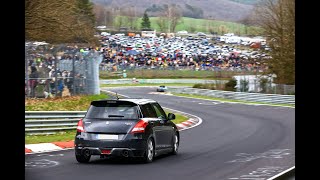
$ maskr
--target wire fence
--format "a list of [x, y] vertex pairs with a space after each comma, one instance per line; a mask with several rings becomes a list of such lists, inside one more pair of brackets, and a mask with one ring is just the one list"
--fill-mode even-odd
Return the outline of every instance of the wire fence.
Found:
[[32, 98], [39, 98], [56, 97], [69, 96], [83, 94], [99, 94], [99, 65], [102, 60], [102, 56], [93, 49], [84, 49], [76, 47], [76, 46], [60, 45], [53, 46], [48, 44], [42, 45], [33, 45], [28, 44], [25, 48], [25, 96]]
[[257, 82], [256, 83], [252, 83], [240, 82], [238, 87], [237, 85], [237, 91], [240, 92], [261, 93], [272, 94], [295, 95], [295, 85], [278, 84], [270, 83], [271, 82], [266, 83], [262, 83], [257, 80]]
[[277, 84], [273, 83], [273, 77], [272, 75], [266, 76], [268, 75], [247, 75], [243, 76], [234, 76], [237, 81], [237, 85], [236, 87], [238, 92], [244, 92], [259, 93], [272, 94], [293, 95], [295, 94], [295, 85]]

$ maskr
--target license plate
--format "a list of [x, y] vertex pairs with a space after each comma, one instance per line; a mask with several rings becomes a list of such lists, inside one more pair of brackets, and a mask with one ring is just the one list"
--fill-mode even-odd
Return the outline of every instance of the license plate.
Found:
[[118, 135], [114, 135], [104, 134], [98, 134], [97, 137], [97, 139], [114, 140], [118, 140]]

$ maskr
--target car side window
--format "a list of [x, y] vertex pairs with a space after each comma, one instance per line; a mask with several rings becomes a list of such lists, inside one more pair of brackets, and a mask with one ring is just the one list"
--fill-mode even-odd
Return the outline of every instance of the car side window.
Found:
[[154, 110], [150, 104], [143, 104], [145, 105], [140, 105], [141, 110], [143, 115], [143, 117], [150, 118], [156, 118], [157, 116], [156, 112]]
[[154, 108], [158, 118], [165, 119], [167, 119], [166, 115], [164, 111], [158, 103], [152, 103], [153, 108]]

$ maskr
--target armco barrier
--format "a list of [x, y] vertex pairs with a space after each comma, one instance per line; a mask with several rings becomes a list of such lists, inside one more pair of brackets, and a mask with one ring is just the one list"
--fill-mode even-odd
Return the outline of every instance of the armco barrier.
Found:
[[[87, 111], [25, 111], [25, 133], [29, 135], [46, 134], [52, 134], [56, 133], [60, 131], [71, 130], [75, 130], [77, 126], [78, 121], [85, 116], [86, 112]], [[185, 116], [190, 117], [189, 115], [179, 111], [180, 112], [170, 109], [164, 108], [164, 109], [174, 113], [176, 112]]]
[[28, 134], [52, 134], [61, 131], [73, 129], [76, 129], [77, 123], [79, 120], [85, 116], [86, 111], [26, 111], [25, 114], [25, 133]]
[[273, 104], [286, 104], [295, 105], [295, 96], [293, 95], [287, 95], [269, 94], [255, 93], [235, 92], [228, 91], [212, 90], [207, 89], [189, 88], [171, 87], [167, 89], [169, 90], [167, 91], [174, 93], [178, 93], [196, 95], [202, 95], [212, 97], [228, 99], [245, 101], [252, 102], [270, 103]]

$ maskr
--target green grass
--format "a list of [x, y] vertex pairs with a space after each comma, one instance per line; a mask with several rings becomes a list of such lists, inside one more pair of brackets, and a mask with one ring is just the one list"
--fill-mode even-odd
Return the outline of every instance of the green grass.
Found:
[[[86, 111], [91, 101], [94, 100], [105, 99], [109, 97], [105, 94], [99, 94], [101, 95], [78, 96], [60, 98], [48, 99], [26, 99], [26, 108], [25, 106], [26, 111], [59, 111], [57, 110], [66, 111]], [[57, 134], [43, 135], [25, 135], [25, 144], [45, 143], [54, 142], [68, 141], [73, 140], [76, 132], [76, 130], [66, 130], [66, 131], [55, 133]], [[172, 121], [175, 123], [179, 123], [187, 120], [188, 118], [179, 114], [175, 113], [176, 119]]]
[[76, 130], [68, 130], [68, 131], [56, 133], [57, 134], [43, 135], [26, 135], [25, 138], [25, 144], [30, 144], [43, 143], [58, 142], [74, 140], [75, 134], [76, 134]]
[[116, 87], [131, 86], [153, 86], [158, 87], [159, 85], [172, 86], [189, 86], [191, 87], [195, 84], [191, 83], [160, 83], [156, 84], [146, 83], [143, 83], [139, 84], [101, 84], [100, 87]]
[[102, 94], [98, 95], [86, 95], [67, 97], [50, 98], [46, 99], [26, 99], [25, 102], [25, 111], [86, 111], [89, 106], [91, 101], [109, 98], [109, 96], [105, 94]]
[[202, 99], [210, 100], [214, 100], [224, 102], [237, 102], [245, 104], [263, 104], [273, 106], [284, 106], [295, 107], [295, 105], [289, 104], [275, 104], [259, 102], [253, 102], [237, 100], [233, 100], [221, 98], [209, 97], [210, 96], [197, 95], [193, 95], [177, 93], [171, 93], [174, 95], [184, 97], [188, 97]]
[[[76, 132], [76, 130], [66, 130], [68, 131], [60, 132], [55, 134], [45, 135], [26, 135], [25, 138], [25, 144], [30, 144], [43, 143], [58, 142], [74, 140]], [[174, 122], [176, 124], [188, 120], [188, 117], [175, 113], [174, 114], [176, 115], [176, 119], [171, 121]], [[168, 114], [167, 110], [166, 113], [167, 114]]]
[[[190, 33], [198, 32], [202, 32], [209, 33], [210, 29], [215, 32], [216, 32], [220, 35], [222, 35], [229, 32], [232, 32], [238, 35], [252, 35], [256, 36], [262, 34], [262, 29], [258, 27], [254, 26], [248, 26], [238, 23], [222, 21], [215, 20], [199, 19], [192, 18], [186, 17], [182, 17], [179, 24], [178, 24], [176, 28], [176, 32], [182, 30], [186, 30]], [[151, 24], [151, 29], [155, 29], [158, 32], [162, 32], [156, 22], [157, 22], [158, 17], [149, 17]], [[139, 18], [136, 22], [135, 26], [139, 29], [140, 29], [142, 20], [142, 18]], [[125, 23], [121, 26], [129, 26], [129, 25]], [[114, 26], [116, 27], [116, 23], [117, 21], [116, 19]], [[194, 30], [194, 32], [191, 31]]]
[[[193, 79], [191, 78], [198, 79], [202, 79], [221, 80], [227, 80], [231, 78], [236, 75], [252, 75], [257, 73], [255, 72], [245, 72], [223, 71], [204, 71], [184, 70], [126, 70], [127, 78], [149, 79], [159, 78], [160, 79], [179, 79], [184, 78]], [[100, 79], [118, 79], [122, 77], [117, 75], [113, 72], [104, 71], [100, 71]]]
[[185, 116], [183, 116], [180, 114], [174, 113], [176, 117], [176, 119], [171, 121], [175, 123], [175, 124], [179, 124], [180, 123], [188, 120], [189, 118]]

